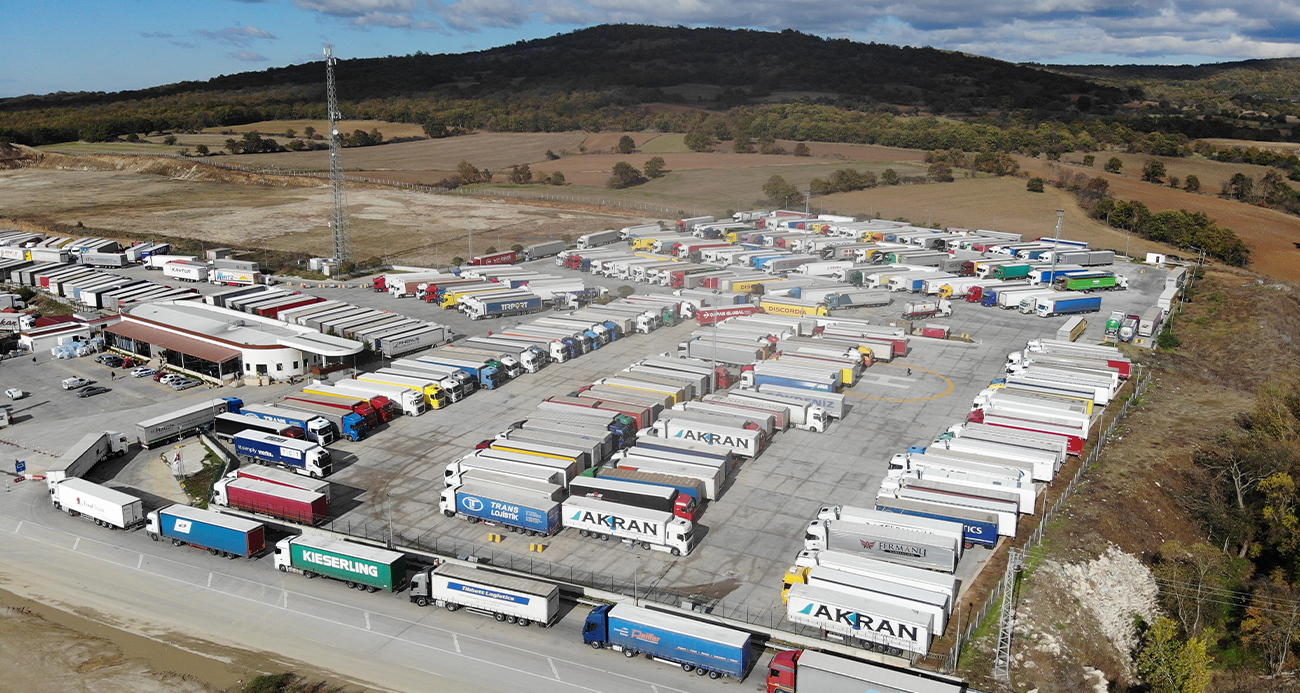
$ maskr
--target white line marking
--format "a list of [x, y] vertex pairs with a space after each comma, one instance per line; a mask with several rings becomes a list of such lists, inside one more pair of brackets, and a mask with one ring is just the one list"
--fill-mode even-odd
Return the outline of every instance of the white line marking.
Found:
[[560, 677], [554, 661], [551, 657], [547, 657], [547, 660], [550, 665], [551, 669], [556, 680], [560, 680]]
[[24, 523], [24, 521], [20, 521], [16, 527], [15, 526], [14, 533], [16, 534], [19, 532], [22, 527]]
[[140, 558], [137, 564], [136, 568], [137, 570], [141, 570], [145, 558], [145, 554], [141, 553]]
[[[458, 634], [447, 629], [415, 622], [396, 616], [385, 616], [413, 627], [451, 634], [456, 648], [456, 654], [469, 660], [526, 675], [551, 680], [543, 675], [461, 653]], [[561, 662], [648, 685], [661, 689], [648, 681], [616, 672], [570, 660], [560, 658]], [[466, 635], [471, 639], [495, 646], [535, 656], [546, 656], [541, 653], [483, 638]], [[358, 626], [301, 611], [294, 611], [295, 615], [358, 630], [364, 630]], [[441, 648], [392, 636], [383, 636], [389, 639], [442, 653], [453, 654]], [[153, 577], [194, 587], [199, 587], [182, 579], [146, 571], [142, 571]], [[358, 610], [356, 606], [308, 595], [303, 595], [320, 602], [347, 609]], [[152, 554], [152, 559], [192, 568], [191, 564]], [[213, 590], [225, 596], [245, 601], [261, 603], [251, 597]], [[269, 585], [238, 576], [222, 574], [224, 577], [269, 587]], [[596, 693], [603, 693], [599, 690], [565, 682], [566, 686]], [[23, 536], [22, 538], [56, 548], [62, 547], [36, 538]], [[36, 525], [42, 528], [72, 536], [79, 536], [51, 527]], [[86, 557], [113, 565], [121, 566], [99, 557], [87, 554]], [[288, 609], [288, 590], [284, 589], [282, 608]], [[689, 692], [665, 685], [662, 689], [678, 693]], [[121, 548], [98, 540], [87, 538], [88, 541]]]
[[209, 571], [207, 583], [207, 588], [210, 589], [212, 588], [213, 577], [213, 573]]
[[74, 544], [71, 550], [74, 552], [76, 552], [78, 548], [81, 538], [79, 535], [74, 542]]
[[371, 629], [370, 612], [364, 612], [365, 620], [365, 629], [369, 632]]

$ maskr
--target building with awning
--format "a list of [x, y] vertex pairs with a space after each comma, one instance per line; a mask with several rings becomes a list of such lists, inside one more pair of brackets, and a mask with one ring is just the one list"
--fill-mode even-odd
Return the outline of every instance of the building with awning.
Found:
[[361, 342], [323, 334], [306, 327], [189, 300], [172, 300], [138, 305], [121, 314], [121, 321], [104, 329], [105, 339], [114, 348], [149, 359], [158, 359], [169, 366], [219, 381], [226, 381], [245, 376], [279, 378], [304, 375], [314, 367], [326, 368], [358, 354], [364, 346]]

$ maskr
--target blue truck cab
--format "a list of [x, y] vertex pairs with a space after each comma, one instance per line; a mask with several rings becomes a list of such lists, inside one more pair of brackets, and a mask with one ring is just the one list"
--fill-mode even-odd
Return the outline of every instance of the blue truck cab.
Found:
[[631, 657], [641, 654], [680, 665], [684, 670], [717, 679], [724, 675], [743, 680], [754, 661], [751, 636], [747, 633], [665, 612], [624, 604], [598, 606], [589, 613], [583, 628], [583, 641], [595, 649], [613, 649]]

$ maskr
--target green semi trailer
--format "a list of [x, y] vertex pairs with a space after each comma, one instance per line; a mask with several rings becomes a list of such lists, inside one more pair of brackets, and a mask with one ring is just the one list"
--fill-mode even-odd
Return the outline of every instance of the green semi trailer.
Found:
[[324, 536], [300, 535], [280, 540], [275, 547], [274, 564], [281, 572], [297, 572], [309, 577], [323, 576], [343, 581], [348, 587], [374, 592], [381, 589], [393, 592], [400, 590], [406, 584], [406, 556], [401, 553]]
[[1058, 278], [1054, 283], [1056, 288], [1066, 291], [1077, 291], [1084, 292], [1118, 290], [1127, 289], [1128, 283], [1125, 277], [1108, 273], [1103, 274], [1065, 275]]

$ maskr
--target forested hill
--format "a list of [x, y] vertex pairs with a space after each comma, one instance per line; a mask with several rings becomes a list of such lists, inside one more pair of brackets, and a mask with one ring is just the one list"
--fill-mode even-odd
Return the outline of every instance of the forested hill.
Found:
[[[712, 99], [718, 105], [734, 105], [775, 92], [819, 92], [854, 99], [901, 105], [924, 105], [939, 111], [967, 111], [984, 108], [1021, 108], [1063, 110], [1079, 95], [1088, 95], [1091, 104], [1102, 106], [1125, 101], [1124, 91], [1077, 76], [956, 52], [826, 39], [789, 30], [780, 33], [712, 28], [698, 29], [626, 25], [605, 25], [473, 53], [342, 60], [338, 68], [339, 92], [348, 101], [429, 95], [462, 99], [525, 93], [586, 92], [617, 92], [624, 103], [683, 100], [694, 104], [696, 98], [675, 93], [670, 87], [684, 84], [722, 86], [726, 91]], [[62, 93], [0, 100], [0, 111], [113, 104], [128, 101], [220, 92], [285, 91], [307, 101], [324, 100], [322, 64], [309, 63], [125, 92]]]

